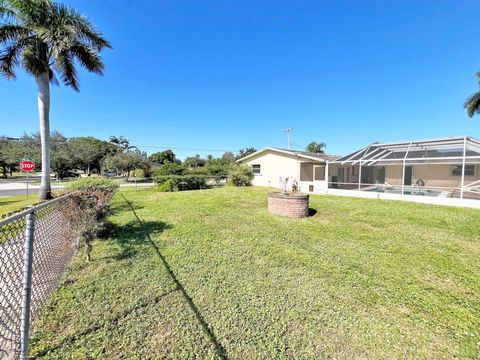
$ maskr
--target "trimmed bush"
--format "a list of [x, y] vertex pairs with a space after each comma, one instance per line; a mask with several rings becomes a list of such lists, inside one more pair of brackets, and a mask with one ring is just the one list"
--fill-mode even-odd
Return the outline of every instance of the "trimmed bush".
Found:
[[172, 186], [172, 182], [170, 179], [158, 185], [156, 190], [162, 192], [170, 192], [174, 191], [173, 184]]
[[106, 217], [110, 214], [110, 201], [119, 185], [111, 180], [100, 178], [83, 178], [72, 182], [67, 186], [66, 190], [69, 194], [65, 206], [61, 207], [63, 212], [72, 226], [72, 231], [75, 238], [77, 247], [85, 246], [87, 261], [91, 261], [92, 241], [99, 236], [105, 228]]
[[85, 192], [94, 192], [99, 191], [110, 192], [114, 192], [119, 188], [119, 184], [112, 180], [99, 177], [89, 177], [87, 178], [81, 178], [77, 180], [71, 182], [66, 186], [65, 191], [68, 192], [80, 191]]
[[[207, 187], [206, 181], [206, 177], [203, 175], [168, 175], [166, 176], [158, 176], [154, 179], [158, 184], [160, 188], [157, 190], [162, 191], [160, 187], [165, 186], [166, 189], [170, 188], [170, 190], [163, 190], [168, 191], [179, 190], [177, 191], [203, 189]], [[169, 181], [170, 185], [164, 185]]]
[[229, 183], [234, 186], [240, 187], [241, 186], [251, 186], [252, 181], [254, 177], [253, 169], [247, 164], [243, 164], [241, 165], [233, 165], [230, 170], [229, 175]]
[[167, 162], [159, 168], [155, 170], [155, 176], [180, 175], [184, 175], [189, 171], [185, 167], [179, 164]]

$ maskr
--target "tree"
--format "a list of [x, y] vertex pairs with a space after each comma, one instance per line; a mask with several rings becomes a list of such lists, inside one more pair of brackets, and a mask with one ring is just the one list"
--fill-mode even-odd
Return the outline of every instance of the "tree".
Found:
[[8, 79], [16, 78], [15, 69], [20, 66], [35, 79], [38, 91], [38, 103], [42, 157], [42, 176], [39, 196], [41, 201], [51, 198], [50, 174], [50, 125], [49, 121], [50, 105], [50, 82], [58, 84], [57, 73], [65, 85], [79, 92], [78, 74], [75, 65], [79, 64], [90, 72], [102, 75], [104, 66], [99, 54], [105, 47], [111, 48], [110, 44], [102, 35], [91, 22], [71, 8], [64, 5], [55, 3], [51, 0], [2, 0], [0, 4], [0, 19], [4, 21], [0, 28], [0, 73]]
[[227, 151], [229, 152], [225, 152], [222, 156], [222, 159], [226, 162], [231, 163], [235, 162], [235, 156], [233, 152]]
[[206, 162], [206, 160], [202, 158], [201, 158], [199, 154], [194, 155], [196, 156], [191, 157], [187, 157], [184, 161], [184, 166], [190, 169], [194, 169], [196, 168], [205, 166]]
[[178, 160], [177, 160], [176, 156], [171, 149], [169, 149], [164, 151], [158, 152], [151, 154], [149, 158], [151, 162], [152, 162], [159, 165], [163, 165], [167, 162], [173, 163], [178, 162], [180, 161]]
[[143, 154], [138, 150], [125, 150], [127, 151], [119, 152], [114, 155], [108, 156], [105, 160], [105, 166], [109, 169], [113, 169], [117, 171], [126, 175], [126, 180], [128, 181], [131, 171], [137, 168], [141, 168], [146, 160]]
[[14, 163], [18, 164], [21, 160], [28, 159], [35, 162], [40, 169], [42, 165], [41, 160], [41, 145], [40, 136], [38, 132], [33, 134], [26, 134], [22, 135], [19, 141], [11, 149], [11, 156]]
[[[472, 95], [468, 98], [467, 99], [464, 104], [464, 107], [467, 111], [468, 117], [472, 117], [476, 114], [480, 114], [480, 91], [478, 91]], [[480, 72], [477, 72], [476, 75], [478, 83], [480, 84]]]
[[130, 141], [122, 136], [119, 137], [113, 136], [110, 137], [110, 142], [113, 144], [117, 145], [117, 147], [121, 150], [134, 150], [138, 149], [136, 146], [130, 145]]
[[185, 167], [177, 163], [173, 163], [167, 162], [165, 164], [158, 169], [155, 173], [155, 175], [159, 176], [168, 175], [185, 175], [189, 172], [188, 171]]
[[53, 132], [51, 135], [51, 170], [54, 172], [57, 179], [62, 179], [67, 171], [72, 170], [73, 165], [73, 161], [72, 152], [70, 151], [68, 139], [59, 132]]
[[237, 160], [249, 155], [256, 152], [257, 150], [253, 147], [248, 147], [250, 148], [240, 149], [238, 155], [236, 157]]
[[108, 144], [105, 142], [92, 137], [74, 137], [69, 140], [69, 145], [75, 167], [82, 169], [89, 175], [91, 174], [91, 170], [96, 167], [99, 170], [101, 159], [105, 157], [108, 153]]
[[306, 148], [306, 151], [314, 153], [323, 154], [325, 153], [323, 149], [326, 148], [326, 144], [323, 142], [310, 142]]
[[14, 168], [18, 167], [19, 162], [22, 160], [20, 155], [21, 147], [20, 139], [11, 138], [2, 136], [0, 138], [0, 158], [1, 178], [7, 178], [7, 174], [8, 172], [12, 173]]

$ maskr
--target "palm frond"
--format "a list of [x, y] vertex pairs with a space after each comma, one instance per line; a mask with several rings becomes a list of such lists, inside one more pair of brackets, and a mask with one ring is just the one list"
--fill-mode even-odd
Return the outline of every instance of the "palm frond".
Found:
[[25, 25], [44, 24], [48, 24], [49, 15], [53, 6], [52, 0], [8, 0], [10, 7], [14, 12], [16, 17], [20, 19]]
[[23, 38], [29, 37], [31, 35], [30, 34], [29, 30], [21, 26], [13, 24], [7, 24], [0, 26], [0, 43], [5, 42], [13, 42]]
[[90, 46], [100, 50], [104, 48], [112, 48], [110, 43], [96, 28], [87, 18], [80, 14], [74, 9], [68, 7], [62, 4], [55, 4], [54, 6], [57, 18], [62, 20], [63, 24], [73, 28], [79, 40]]
[[89, 71], [100, 75], [104, 75], [103, 74], [104, 65], [98, 53], [93, 49], [81, 43], [77, 43], [70, 48], [71, 53], [77, 58], [81, 65]]
[[6, 22], [15, 19], [16, 15], [15, 11], [12, 9], [8, 1], [4, 0], [0, 0], [0, 19]]
[[15, 71], [15, 67], [18, 66], [20, 60], [20, 56], [23, 50], [28, 44], [28, 39], [23, 39], [17, 42], [16, 42], [5, 48], [0, 54], [0, 73], [8, 79], [16, 79]]
[[480, 85], [480, 71], [475, 74], [475, 76], [477, 77], [477, 81]]
[[[76, 66], [79, 65], [92, 72], [103, 75], [104, 65], [99, 53], [104, 47], [112, 47], [109, 43], [90, 21], [73, 9], [64, 5], [54, 3], [53, 0], [0, 0], [0, 45], [3, 50], [0, 54], [0, 73], [9, 78], [15, 77], [14, 68], [21, 63], [27, 72], [35, 76], [48, 72], [51, 82], [58, 83], [52, 70], [52, 66], [63, 83], [79, 92], [79, 86]], [[10, 16], [11, 21], [7, 22], [6, 16]]]
[[464, 104], [464, 107], [467, 111], [468, 117], [472, 117], [476, 114], [480, 114], [480, 91], [474, 94], [467, 99]]
[[71, 53], [67, 51], [63, 51], [58, 54], [55, 59], [55, 66], [58, 72], [61, 76], [62, 80], [65, 85], [70, 87], [76, 91], [79, 91], [78, 76], [76, 71], [73, 57]]

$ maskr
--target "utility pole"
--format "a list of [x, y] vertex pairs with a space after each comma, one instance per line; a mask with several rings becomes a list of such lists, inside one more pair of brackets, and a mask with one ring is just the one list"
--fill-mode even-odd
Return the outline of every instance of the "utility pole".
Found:
[[290, 151], [291, 147], [291, 133], [293, 129], [294, 128], [288, 128], [283, 131], [286, 132], [288, 137], [288, 148]]

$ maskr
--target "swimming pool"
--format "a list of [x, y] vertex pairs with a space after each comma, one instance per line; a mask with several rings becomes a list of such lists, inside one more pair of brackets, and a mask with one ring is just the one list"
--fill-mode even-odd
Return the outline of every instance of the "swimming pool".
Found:
[[[444, 193], [443, 191], [434, 190], [430, 189], [419, 189], [405, 188], [403, 194], [408, 195], [426, 196], [437, 197]], [[365, 191], [374, 192], [388, 193], [397, 194], [402, 194], [402, 190], [398, 188], [390, 187], [375, 187], [368, 189]]]

